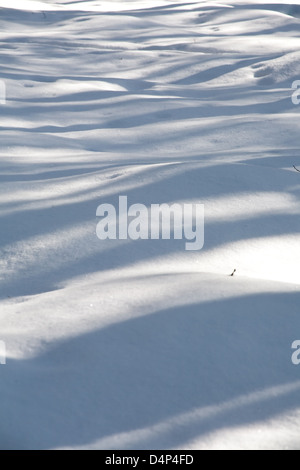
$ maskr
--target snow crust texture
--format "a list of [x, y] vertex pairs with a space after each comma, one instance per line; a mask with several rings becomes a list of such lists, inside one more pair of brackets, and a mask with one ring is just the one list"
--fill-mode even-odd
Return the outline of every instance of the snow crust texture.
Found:
[[[0, 449], [300, 449], [300, 368], [292, 363], [292, 343], [300, 338], [300, 175], [293, 166], [300, 168], [300, 121], [296, 80], [300, 80], [300, 7], [297, 1], [180, 1], [154, 0], [66, 1], [0, 0], [0, 341], [6, 345], [6, 365], [0, 365]], [[205, 203], [205, 245], [203, 251], [187, 252], [181, 240], [98, 240], [96, 210], [101, 203], [117, 204], [120, 195], [127, 195], [130, 204]]]

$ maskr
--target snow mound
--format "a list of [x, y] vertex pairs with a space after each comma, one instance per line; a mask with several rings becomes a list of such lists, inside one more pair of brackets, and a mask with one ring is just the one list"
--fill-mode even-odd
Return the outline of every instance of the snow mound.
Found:
[[296, 52], [296, 53], [285, 54], [284, 56], [278, 58], [253, 65], [252, 68], [254, 71], [254, 76], [258, 81], [262, 85], [266, 85], [287, 84], [288, 87], [294, 81], [299, 79], [300, 75], [300, 53]]
[[[0, 0], [1, 16], [0, 91], [6, 95], [0, 97], [0, 348], [6, 342], [6, 365], [0, 364], [0, 449], [224, 449], [299, 449], [299, 368], [292, 363], [292, 343], [299, 339], [300, 191], [300, 156], [299, 107], [295, 106], [293, 82], [300, 79], [299, 6], [296, 1], [186, 1], [147, 0], [103, 2]], [[120, 195], [126, 195], [130, 204], [205, 203], [205, 243], [203, 251], [187, 252], [183, 240], [99, 240], [96, 235], [98, 205], [105, 203], [117, 206]]]

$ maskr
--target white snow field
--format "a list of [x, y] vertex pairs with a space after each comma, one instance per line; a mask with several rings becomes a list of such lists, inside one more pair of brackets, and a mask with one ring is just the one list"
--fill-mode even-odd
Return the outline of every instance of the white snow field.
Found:
[[[300, 367], [292, 364], [292, 343], [300, 337], [300, 175], [292, 166], [300, 167], [300, 107], [293, 104], [300, 96], [291, 86], [300, 78], [300, 6], [298, 1], [189, 1], [163, 0], [58, 1], [0, 0], [0, 90], [6, 90], [6, 104], [0, 104], [0, 340], [6, 344], [6, 365], [0, 365], [0, 449], [300, 449]], [[117, 205], [120, 194], [128, 196], [129, 204], [205, 203], [205, 245], [202, 251], [185, 251], [183, 240], [99, 240], [96, 235], [98, 205], [105, 203]]]

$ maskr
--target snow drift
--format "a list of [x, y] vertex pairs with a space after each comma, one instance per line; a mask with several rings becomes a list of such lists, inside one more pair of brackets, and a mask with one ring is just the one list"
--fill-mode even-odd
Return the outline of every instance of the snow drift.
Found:
[[[292, 364], [292, 343], [300, 337], [299, 304], [300, 176], [292, 166], [300, 166], [299, 108], [292, 103], [292, 83], [300, 78], [300, 10], [297, 2], [189, 1], [117, 1], [103, 2], [35, 1], [9, 2], [1, 0], [1, 30], [0, 77], [6, 88], [6, 105], [1, 105], [0, 146], [0, 340], [6, 343], [7, 364], [0, 366], [1, 449], [163, 449], [170, 448], [193, 449], [299, 449], [300, 400], [299, 368]], [[99, 241], [96, 235], [96, 208], [103, 203], [116, 204], [120, 195], [127, 195], [131, 204], [205, 203], [205, 249], [187, 253], [179, 240]]]

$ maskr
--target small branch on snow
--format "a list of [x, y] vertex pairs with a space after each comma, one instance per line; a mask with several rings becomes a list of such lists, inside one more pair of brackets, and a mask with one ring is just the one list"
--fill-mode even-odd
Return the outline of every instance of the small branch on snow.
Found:
[[293, 166], [296, 171], [300, 173], [300, 171], [295, 165]]
[[234, 277], [235, 274], [237, 270], [235, 268], [233, 272], [230, 276], [230, 277]]

